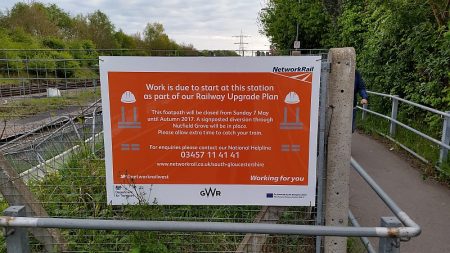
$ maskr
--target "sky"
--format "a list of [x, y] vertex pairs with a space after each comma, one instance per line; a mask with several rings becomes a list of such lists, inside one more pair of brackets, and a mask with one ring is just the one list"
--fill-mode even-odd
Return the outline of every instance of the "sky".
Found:
[[[117, 29], [121, 29], [128, 34], [142, 33], [147, 23], [157, 22], [162, 23], [168, 36], [178, 43], [193, 44], [196, 49], [218, 49], [239, 50], [239, 37], [233, 37], [241, 34], [251, 36], [244, 38], [245, 49], [258, 50], [268, 50], [269, 42], [267, 38], [259, 33], [257, 22], [258, 13], [264, 6], [265, 0], [244, 0], [240, 1], [232, 0], [38, 0], [45, 4], [56, 4], [71, 15], [86, 14], [99, 10], [106, 13]], [[4, 12], [18, 2], [29, 2], [31, 1], [0, 0], [0, 10]]]

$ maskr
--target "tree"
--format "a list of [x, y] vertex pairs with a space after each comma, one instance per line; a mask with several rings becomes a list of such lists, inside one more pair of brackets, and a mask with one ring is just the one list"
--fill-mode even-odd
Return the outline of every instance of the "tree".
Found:
[[269, 0], [266, 7], [260, 13], [259, 17], [260, 31], [264, 34], [269, 37], [273, 46], [278, 50], [293, 49], [293, 45], [297, 35], [297, 23], [299, 30], [298, 38], [301, 42], [303, 48], [321, 48], [323, 44], [324, 36], [330, 28], [330, 16], [328, 15], [322, 2], [313, 0], [303, 0], [299, 2], [290, 0]]
[[344, 4], [340, 5], [340, 13], [337, 17], [333, 18], [334, 22], [330, 27], [330, 29], [325, 36], [326, 38], [323, 44], [326, 48], [329, 47], [354, 47], [359, 54], [364, 44], [364, 40], [366, 33], [368, 29], [368, 25], [364, 19], [366, 10], [364, 2], [359, 0], [354, 1], [348, 1]]
[[[159, 23], [148, 23], [143, 33], [143, 36], [139, 33], [128, 35], [120, 29], [116, 31], [115, 27], [107, 15], [99, 10], [86, 15], [79, 14], [75, 16], [71, 16], [66, 12], [55, 4], [45, 5], [39, 2], [29, 1], [29, 3], [18, 3], [11, 9], [0, 13], [0, 33], [5, 38], [0, 38], [0, 47], [7, 48], [40, 48], [55, 49], [59, 50], [64, 49], [76, 49], [69, 53], [77, 59], [87, 59], [97, 54], [99, 49], [136, 49], [181, 50], [185, 51], [190, 54], [195, 54], [195, 50], [192, 45], [179, 45], [174, 41], [165, 33], [163, 25]], [[134, 50], [126, 53], [130, 54], [143, 55], [149, 54], [143, 50]], [[17, 57], [23, 57], [19, 53]], [[40, 57], [46, 57], [43, 53]], [[80, 66], [84, 66], [82, 62]]]
[[58, 28], [59, 37], [66, 39], [73, 38], [73, 30], [74, 26], [73, 21], [69, 14], [60, 8], [55, 4], [52, 4], [48, 6], [47, 5], [46, 9], [49, 20], [54, 24], [56, 24]]
[[91, 37], [89, 33], [89, 27], [87, 19], [88, 18], [80, 14], [78, 15], [72, 19], [72, 23], [73, 29], [71, 33], [71, 39], [91, 40], [90, 39]]
[[58, 29], [57, 25], [52, 22], [49, 18], [48, 11], [42, 3], [33, 2], [29, 5], [23, 3], [19, 3], [15, 4], [11, 10], [7, 13], [7, 17], [5, 20], [7, 25], [10, 29], [14, 29], [21, 28], [26, 32], [31, 34], [35, 36], [54, 36], [58, 34]]
[[115, 40], [117, 41], [118, 45], [119, 48], [132, 49], [136, 48], [136, 42], [132, 36], [126, 34], [120, 29], [119, 31], [114, 34]]
[[323, 5], [324, 3], [325, 8], [332, 18], [332, 19], [335, 23], [337, 19], [341, 13], [342, 0], [323, 0]]
[[429, 3], [431, 7], [438, 26], [444, 26], [448, 23], [449, 19], [450, 0], [428, 0], [428, 4]]
[[[380, 92], [396, 94], [419, 103], [446, 111], [450, 109], [450, 87], [449, 82], [450, 74], [448, 70], [450, 66], [449, 12], [450, 0], [372, 0], [368, 1], [354, 0], [327, 0], [317, 1], [303, 0], [299, 2], [291, 0], [268, 0], [267, 7], [260, 13], [260, 23], [262, 32], [268, 36], [277, 49], [284, 49], [291, 48], [296, 32], [296, 22], [299, 22], [300, 32], [299, 38], [303, 46], [346, 47], [350, 46], [355, 48], [357, 53], [358, 67], [364, 76], [369, 89]], [[380, 111], [389, 109], [385, 103], [376, 104], [372, 102], [372, 107]], [[331, 5], [338, 9], [330, 11]], [[428, 120], [426, 116], [417, 112], [424, 117], [424, 121]], [[322, 9], [322, 14], [318, 13]]]
[[97, 48], [109, 49], [118, 47], [118, 43], [116, 41], [114, 36], [115, 32], [114, 24], [109, 20], [108, 16], [99, 10], [95, 11], [97, 12], [92, 13], [87, 16], [88, 25], [87, 26], [88, 34], [88, 38], [92, 40], [96, 44]]
[[144, 36], [144, 42], [146, 46], [147, 47], [151, 49], [174, 49], [172, 48], [171, 47], [171, 41], [168, 36], [165, 32], [163, 25], [155, 22], [151, 24], [149, 23], [146, 25], [143, 36]]

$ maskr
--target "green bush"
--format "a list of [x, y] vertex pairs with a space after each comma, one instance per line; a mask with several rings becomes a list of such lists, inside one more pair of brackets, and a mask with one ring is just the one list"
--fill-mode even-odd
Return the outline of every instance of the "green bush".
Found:
[[70, 53], [71, 52], [63, 51], [51, 51], [49, 57], [54, 60], [56, 64], [56, 75], [57, 77], [66, 78], [70, 78], [75, 77], [75, 75], [76, 71], [80, 69], [80, 63], [76, 60], [73, 57]]
[[63, 49], [65, 48], [65, 44], [64, 41], [58, 38], [52, 37], [47, 37], [42, 40], [42, 42], [43, 46], [47, 48], [54, 49]]
[[83, 66], [87, 66], [91, 67], [94, 61], [91, 60], [96, 59], [98, 58], [98, 54], [95, 48], [95, 46], [93, 42], [89, 40], [76, 40], [74, 41], [69, 42], [68, 47], [74, 59], [90, 60], [88, 61], [82, 61], [81, 64]]

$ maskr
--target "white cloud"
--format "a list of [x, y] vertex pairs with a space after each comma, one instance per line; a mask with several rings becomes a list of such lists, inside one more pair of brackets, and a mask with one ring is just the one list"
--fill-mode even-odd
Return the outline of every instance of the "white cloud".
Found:
[[[244, 41], [249, 43], [245, 48], [252, 49], [267, 49], [269, 43], [266, 38], [258, 34], [257, 15], [261, 7], [260, 0], [235, 1], [231, 0], [183, 0], [161, 0], [157, 1], [135, 0], [78, 0], [40, 0], [44, 3], [54, 3], [72, 15], [81, 13], [85, 15], [98, 9], [107, 14], [118, 30], [120, 27], [125, 33], [132, 34], [143, 31], [147, 23], [159, 22], [163, 24], [169, 37], [180, 43], [189, 43], [200, 49], [238, 49], [238, 45], [233, 44], [239, 39], [231, 36], [239, 35], [242, 29], [244, 34], [252, 36]], [[12, 0], [1, 0], [0, 9], [10, 8], [18, 1]]]

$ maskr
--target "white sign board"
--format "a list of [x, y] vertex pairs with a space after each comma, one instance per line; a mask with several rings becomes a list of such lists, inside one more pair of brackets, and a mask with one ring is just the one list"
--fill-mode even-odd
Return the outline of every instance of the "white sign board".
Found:
[[258, 205], [281, 206], [315, 206], [317, 132], [318, 124], [320, 57], [306, 56], [302, 57], [136, 57], [101, 57], [100, 66], [103, 112], [108, 202], [115, 204], [155, 203], [167, 205]]

